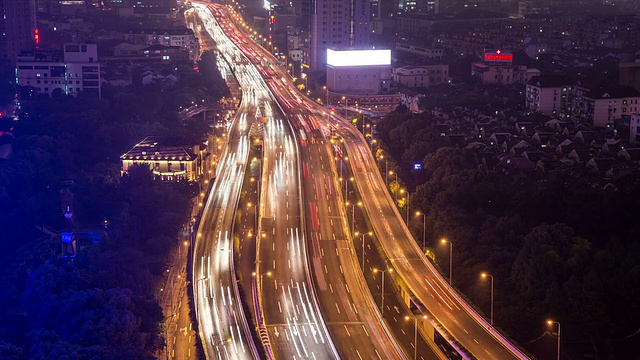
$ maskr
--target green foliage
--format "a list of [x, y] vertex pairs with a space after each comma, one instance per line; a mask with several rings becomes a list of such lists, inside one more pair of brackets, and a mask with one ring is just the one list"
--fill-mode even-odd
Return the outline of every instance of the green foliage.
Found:
[[[496, 279], [496, 323], [523, 345], [537, 337], [545, 330], [544, 319], [553, 317], [572, 330], [565, 335], [568, 342], [588, 344], [599, 357], [612, 356], [609, 340], [623, 338], [635, 332], [640, 321], [640, 250], [637, 240], [640, 229], [635, 208], [640, 200], [640, 185], [627, 185], [617, 193], [567, 188], [562, 182], [514, 182], [501, 175], [476, 171], [480, 161], [472, 154], [459, 149], [448, 147], [431, 124], [432, 116], [423, 114], [392, 113], [383, 119], [377, 127], [380, 137], [393, 157], [401, 159], [399, 168], [408, 169], [414, 160], [405, 155], [412, 148], [423, 154], [423, 168], [421, 176], [415, 176], [416, 188], [411, 197], [411, 209], [427, 213], [427, 242], [432, 245], [429, 254], [438, 266], [448, 266], [449, 249], [438, 242], [442, 236], [453, 242], [454, 284], [466, 294], [478, 308], [489, 312], [488, 285], [478, 277], [482, 271], [490, 272]], [[415, 217], [409, 226], [418, 239], [422, 239], [422, 220]], [[400, 178], [411, 179], [406, 171]]]
[[133, 168], [126, 177], [120, 178], [120, 156], [147, 135], [189, 136], [198, 139], [209, 129], [203, 119], [179, 122], [176, 114], [180, 106], [190, 106], [192, 101], [215, 101], [226, 88], [219, 75], [209, 71], [207, 78], [187, 67], [177, 69], [178, 83], [171, 89], [150, 86], [124, 89], [104, 87], [103, 100], [81, 94], [77, 98], [61, 95], [54, 99], [45, 97], [25, 104], [23, 117], [15, 125], [16, 140], [13, 157], [0, 163], [0, 242], [7, 253], [38, 236], [35, 229], [50, 224], [56, 229], [65, 227], [59, 200], [62, 179], [72, 178], [74, 225], [79, 228], [100, 229], [104, 220], [108, 220], [108, 236], [103, 243], [82, 250], [72, 263], [50, 262], [31, 271], [24, 284], [21, 317], [0, 311], [1, 320], [21, 319], [25, 324], [4, 322], [0, 332], [11, 334], [11, 342], [23, 347], [22, 352], [0, 341], [0, 358], [67, 359], [104, 358], [121, 359], [149, 359], [162, 344], [161, 325], [164, 317], [155, 296], [166, 269], [166, 260], [190, 214], [190, 199], [198, 192], [197, 186], [188, 183], [168, 184], [153, 180], [148, 168]]

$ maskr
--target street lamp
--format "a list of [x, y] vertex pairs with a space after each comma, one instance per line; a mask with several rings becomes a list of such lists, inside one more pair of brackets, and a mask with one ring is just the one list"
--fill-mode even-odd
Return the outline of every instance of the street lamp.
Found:
[[385, 184], [389, 183], [388, 182], [388, 159], [383, 156], [385, 155], [380, 155], [378, 158], [378, 166], [380, 169], [380, 165], [379, 161], [383, 159], [385, 160]]
[[442, 244], [449, 244], [450, 251], [449, 262], [450, 268], [449, 275], [450, 285], [452, 285], [452, 242], [445, 238], [442, 238], [441, 241]]
[[[354, 177], [350, 177], [348, 180], [348, 182], [346, 178], [344, 179], [345, 181], [345, 199], [347, 198], [348, 194], [348, 185], [349, 181], [353, 182], [354, 181]], [[341, 168], [342, 170], [342, 167]]]
[[[178, 253], [178, 258], [181, 259], [181, 248], [183, 247], [179, 246], [178, 249], [179, 255]], [[185, 240], [182, 245], [184, 245], [186, 248], [189, 244], [189, 242]]]
[[360, 234], [360, 233], [356, 231], [355, 234], [355, 236], [361, 236], [362, 240], [362, 265], [363, 271], [365, 268], [365, 235], [373, 236], [373, 232], [371, 231], [367, 232], [369, 233], [364, 233]]
[[560, 323], [556, 321], [550, 319], [546, 321], [549, 326], [552, 326], [553, 324], [557, 324], [557, 360], [560, 360], [560, 347], [561, 343], [560, 332]]
[[[255, 217], [255, 221], [254, 225], [256, 229], [256, 233], [257, 233], [258, 225], [258, 208], [257, 204], [254, 208]], [[247, 208], [250, 208], [254, 205], [250, 202], [248, 203], [247, 204]]]
[[422, 246], [422, 250], [424, 253], [426, 246], [426, 214], [419, 211], [416, 211], [416, 216], [423, 216], [423, 235]]
[[409, 225], [409, 221], [410, 203], [410, 194], [408, 190], [405, 190], [403, 188], [403, 193], [406, 191], [406, 200], [405, 204], [406, 208], [406, 223], [408, 227]]
[[494, 277], [491, 275], [485, 272], [481, 273], [481, 275], [482, 279], [489, 277], [491, 281], [491, 298], [490, 303], [491, 301], [490, 310], [490, 323], [493, 328], [494, 324]]
[[349, 206], [349, 205], [351, 206], [352, 214], [352, 231], [356, 230], [355, 229], [355, 206], [362, 206], [362, 202], [360, 201], [356, 204], [350, 204], [347, 200], [346, 205]]
[[391, 175], [395, 175], [395, 182], [398, 183], [398, 174], [393, 171], [389, 171], [388, 174]]
[[347, 114], [348, 98], [347, 100], [346, 96], [342, 96], [343, 103], [344, 105], [345, 113], [344, 118], [347, 119]]
[[[262, 280], [263, 276], [271, 277], [272, 276], [272, 272], [271, 271], [267, 271], [266, 273], [259, 274], [259, 278], [262, 283]], [[258, 277], [258, 273], [254, 271], [253, 273], [252, 271], [252, 276], [254, 277]]]
[[405, 321], [408, 321], [413, 320], [415, 325], [414, 328], [414, 360], [418, 359], [417, 358], [417, 344], [418, 324], [418, 320], [422, 319], [424, 320], [428, 319], [426, 315], [422, 315], [421, 317], [419, 316], [412, 317], [408, 316], [405, 316]]
[[325, 90], [325, 95], [326, 93], [325, 100], [325, 105], [328, 105], [329, 103], [328, 98], [329, 100], [328, 95], [328, 93], [329, 91], [327, 86], [323, 86], [323, 90]]
[[387, 272], [391, 273], [393, 272], [393, 268], [389, 268], [386, 270], [380, 270], [374, 267], [373, 272], [375, 274], [379, 272], [382, 274], [382, 284], [381, 303], [381, 314], [384, 318], [384, 297], [385, 291], [384, 293], [385, 281], [385, 273]]

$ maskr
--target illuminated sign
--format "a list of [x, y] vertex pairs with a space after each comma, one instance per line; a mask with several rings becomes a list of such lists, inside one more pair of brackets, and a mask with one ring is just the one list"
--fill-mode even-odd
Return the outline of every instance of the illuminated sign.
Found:
[[422, 168], [422, 164], [420, 163], [414, 163], [414, 170], [421, 170]]
[[391, 65], [391, 50], [386, 49], [384, 50], [356, 50], [336, 51], [331, 49], [327, 49], [327, 64], [336, 67], [359, 66]]
[[510, 53], [504, 53], [499, 49], [494, 52], [485, 52], [484, 57], [484, 61], [493, 62], [512, 62], [513, 60], [513, 55]]
[[271, 9], [271, 4], [268, 0], [264, 0], [263, 3], [263, 8], [266, 10], [270, 11]]

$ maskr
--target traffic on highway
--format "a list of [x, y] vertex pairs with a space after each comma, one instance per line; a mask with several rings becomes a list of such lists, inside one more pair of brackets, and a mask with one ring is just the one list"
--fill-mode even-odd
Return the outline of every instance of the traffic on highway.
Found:
[[[242, 102], [229, 132], [227, 147], [203, 213], [194, 255], [193, 276], [197, 315], [207, 358], [257, 358], [256, 346], [264, 346], [270, 358], [313, 358], [396, 359], [409, 358], [389, 330], [366, 284], [353, 245], [354, 230], [350, 225], [332, 148], [325, 137], [333, 131], [344, 141], [352, 173], [364, 207], [372, 222], [373, 231], [396, 277], [400, 278], [421, 314], [462, 356], [489, 359], [527, 358], [524, 354], [487, 323], [442, 277], [419, 248], [403, 221], [380, 173], [367, 141], [348, 120], [329, 114], [325, 108], [299, 94], [285, 70], [273, 65], [277, 60], [248, 36], [232, 11], [219, 4], [193, 2], [198, 14], [216, 43], [218, 50], [231, 65], [242, 88]], [[266, 118], [261, 172], [256, 271], [259, 310], [255, 324], [250, 324], [238, 302], [233, 257], [233, 215], [238, 208], [250, 140], [247, 136], [250, 127], [259, 118]], [[260, 345], [254, 344], [248, 328], [253, 325], [267, 330], [268, 338]]]

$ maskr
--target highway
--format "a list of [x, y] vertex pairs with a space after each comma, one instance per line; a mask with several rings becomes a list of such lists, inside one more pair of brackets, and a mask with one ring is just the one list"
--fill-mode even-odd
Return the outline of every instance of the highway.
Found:
[[325, 132], [332, 128], [344, 139], [358, 189], [363, 196], [364, 206], [370, 217], [376, 219], [373, 223], [374, 231], [396, 272], [402, 279], [434, 323], [441, 325], [446, 332], [441, 335], [451, 340], [457, 340], [467, 351], [477, 358], [492, 359], [527, 358], [523, 353], [496, 331], [459, 296], [433, 266], [419, 248], [402, 219], [393, 201], [377, 168], [376, 163], [366, 141], [358, 131], [348, 120], [328, 115], [325, 109], [305, 97], [300, 97], [283, 69], [270, 67], [261, 71], [264, 77], [279, 78], [283, 81], [270, 81], [271, 88], [277, 95], [285, 108], [306, 108], [317, 116], [316, 119]]
[[[298, 151], [292, 128], [282, 118], [282, 114], [275, 114], [267, 110], [268, 121], [264, 141], [264, 162], [261, 212], [258, 260], [258, 272], [261, 276], [260, 289], [260, 301], [264, 317], [264, 322], [269, 334], [270, 347], [275, 358], [304, 358], [325, 359], [338, 358], [336, 351], [326, 329], [322, 315], [319, 309], [308, 269], [306, 238], [302, 216]], [[265, 278], [264, 273], [272, 275]]]
[[344, 139], [357, 186], [361, 194], [365, 194], [362, 198], [364, 206], [370, 217], [377, 220], [372, 222], [374, 231], [395, 271], [404, 281], [406, 285], [432, 317], [456, 340], [475, 357], [485, 359], [527, 358], [524, 354], [500, 335], [453, 290], [422, 252], [410, 233], [396, 207], [394, 201], [388, 191], [367, 143], [357, 129], [343, 119], [327, 119], [325, 124], [336, 127], [336, 132]]
[[[308, 269], [306, 244], [300, 197], [299, 166], [297, 140], [288, 122], [283, 121], [284, 115], [277, 109], [277, 104], [271, 97], [267, 87], [253, 65], [242, 59], [242, 55], [226, 36], [216, 31], [217, 27], [210, 20], [207, 28], [217, 43], [222, 44], [219, 49], [225, 51], [225, 56], [235, 62], [236, 75], [243, 91], [243, 103], [252, 103], [255, 116], [266, 119], [263, 149], [263, 163], [261, 171], [261, 202], [259, 206], [260, 219], [257, 234], [258, 252], [255, 278], [258, 289], [258, 325], [268, 331], [268, 339], [265, 345], [269, 357], [291, 359], [306, 358], [325, 359], [338, 358], [319, 309]], [[206, 4], [213, 14], [216, 10], [213, 5]], [[208, 16], [203, 12], [202, 17]]]
[[308, 229], [312, 249], [311, 253], [319, 297], [324, 309], [327, 324], [342, 357], [346, 359], [401, 359], [406, 357], [385, 325], [367, 286], [359, 266], [359, 261], [353, 246], [350, 227], [345, 210], [341, 184], [337, 182], [333, 150], [322, 132], [317, 126], [317, 120], [307, 111], [295, 114], [301, 124], [306, 123], [309, 129], [305, 146], [301, 146], [302, 164], [305, 194], [305, 204], [309, 209], [307, 216]]
[[[358, 266], [341, 204], [343, 200], [337, 188], [337, 181], [331, 174], [332, 158], [330, 146], [325, 140], [314, 141], [315, 136], [322, 139], [324, 135], [316, 128], [315, 132], [305, 125], [308, 119], [297, 118], [290, 107], [287, 112], [289, 121], [282, 121], [283, 114], [276, 110], [277, 104], [266, 101], [260, 106], [260, 111], [267, 119], [263, 152], [264, 160], [260, 211], [261, 215], [259, 236], [258, 269], [256, 277], [259, 281], [262, 319], [269, 333], [269, 349], [276, 358], [295, 358], [304, 357], [321, 358], [402, 359], [404, 355], [384, 325]], [[236, 30], [231, 37], [254, 64], [261, 64], [259, 49], [255, 49], [252, 41]], [[235, 27], [222, 17], [217, 20], [228, 34]], [[256, 88], [260, 81], [255, 80], [242, 85], [243, 90]], [[322, 312], [318, 311], [314, 292], [319, 295]], [[335, 347], [327, 335], [326, 326], [330, 328]], [[309, 256], [313, 265], [313, 274], [309, 274]], [[303, 169], [301, 185], [299, 169]], [[306, 160], [300, 165], [299, 156]], [[319, 154], [313, 160], [311, 153]], [[329, 317], [323, 320], [322, 313]]]
[[[391, 198], [379, 173], [374, 159], [365, 140], [349, 122], [343, 119], [326, 115], [325, 109], [293, 92], [294, 87], [282, 69], [265, 66], [259, 67], [262, 77], [279, 80], [267, 80], [271, 90], [276, 93], [283, 107], [287, 113], [294, 108], [305, 108], [317, 115], [316, 120], [321, 128], [327, 131], [331, 126], [343, 138], [352, 164], [357, 187], [363, 196], [364, 205], [370, 217], [377, 219], [373, 223], [374, 231], [395, 271], [402, 279], [434, 323], [441, 326], [445, 331], [442, 335], [456, 340], [470, 353], [477, 358], [492, 359], [525, 358], [527, 357], [499, 334], [480, 316], [452, 289], [422, 253], [406, 227]], [[333, 219], [326, 214], [330, 211], [330, 205], [325, 206], [321, 218], [319, 208], [315, 208], [309, 203], [308, 224], [319, 226], [320, 219], [331, 222]], [[317, 239], [311, 233], [312, 254], [317, 250], [326, 255], [327, 251], [316, 245], [324, 238], [321, 230]], [[254, 59], [261, 59], [263, 54], [258, 55], [255, 51], [250, 49], [246, 39], [233, 39], [246, 45], [242, 52], [254, 55]], [[315, 270], [315, 280], [319, 283], [319, 293], [322, 286], [322, 276]], [[327, 300], [322, 300], [324, 314], [329, 315]], [[338, 306], [335, 294], [329, 298]], [[318, 185], [327, 189], [326, 183], [315, 184], [317, 190]], [[315, 264], [317, 258], [313, 256], [314, 270], [318, 268]], [[346, 214], [342, 213], [337, 216], [344, 220]], [[335, 340], [344, 336], [332, 334]], [[314, 176], [317, 182], [319, 178], [322, 173]], [[352, 263], [351, 269], [358, 268]], [[312, 133], [306, 129], [304, 133]]]
[[230, 359], [251, 359], [257, 357], [257, 351], [252, 341], [242, 307], [238, 299], [238, 293], [233, 264], [233, 226], [246, 163], [249, 143], [247, 137], [247, 112], [251, 106], [242, 103], [239, 112], [240, 116], [235, 119], [230, 129], [226, 148], [221, 158], [221, 166], [217, 167], [216, 179], [206, 201], [197, 234], [194, 251], [193, 272], [194, 297], [196, 312], [202, 343], [209, 358]]
[[250, 331], [239, 298], [233, 259], [234, 243], [234, 223], [248, 158], [249, 146], [248, 132], [251, 124], [255, 120], [256, 98], [251, 96], [243, 96], [240, 106], [228, 132], [227, 143], [220, 158], [220, 163], [216, 170], [216, 178], [205, 202], [194, 246], [193, 275], [194, 299], [200, 337], [202, 341], [206, 357], [210, 359], [258, 359], [257, 348], [251, 337]]

